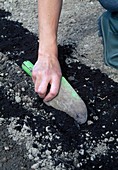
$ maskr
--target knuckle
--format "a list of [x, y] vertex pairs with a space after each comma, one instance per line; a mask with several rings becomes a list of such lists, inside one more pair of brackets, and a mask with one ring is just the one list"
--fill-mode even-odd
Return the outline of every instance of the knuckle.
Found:
[[56, 91], [52, 91], [51, 93], [50, 91], [50, 96], [53, 97], [54, 97], [58, 94], [57, 93]]
[[62, 73], [58, 72], [58, 73], [54, 75], [59, 79], [62, 77]]
[[41, 91], [38, 91], [38, 94], [41, 96], [45, 95], [45, 92]]
[[44, 73], [45, 78], [48, 78], [50, 75], [50, 71], [49, 70], [45, 70]]
[[40, 77], [41, 75], [41, 71], [39, 71], [33, 70], [32, 73], [32, 77], [36, 78], [34, 77]]
[[41, 71], [37, 71], [37, 76], [40, 77], [41, 75]]

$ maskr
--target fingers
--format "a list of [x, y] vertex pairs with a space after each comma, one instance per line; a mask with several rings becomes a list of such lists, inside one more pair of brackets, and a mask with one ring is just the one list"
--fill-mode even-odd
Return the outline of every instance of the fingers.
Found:
[[45, 98], [44, 97], [44, 102], [47, 102], [51, 100], [56, 97], [59, 91], [60, 85], [60, 77], [55, 76], [52, 80], [51, 83], [50, 91], [49, 92]]
[[47, 90], [47, 89], [49, 82], [48, 78], [43, 77], [45, 78], [42, 77], [42, 76], [37, 76], [36, 78], [34, 77], [32, 78], [35, 86], [35, 92], [38, 93], [38, 94], [40, 98], [44, 98], [46, 94]]
[[[40, 82], [36, 82], [36, 86], [38, 86], [36, 87], [38, 90], [37, 91], [38, 94], [41, 98], [44, 98], [46, 94], [47, 91], [48, 85], [49, 84], [49, 80], [48, 79], [43, 79], [40, 84]], [[37, 87], [38, 87], [38, 88]]]
[[[60, 83], [60, 79], [59, 77], [55, 77], [50, 81], [51, 80], [44, 78], [41, 82], [39, 78], [36, 79], [35, 84], [35, 92], [38, 93], [38, 94], [40, 98], [44, 98], [44, 102], [47, 102], [51, 100], [55, 97], [56, 97], [57, 93], [58, 95]], [[48, 86], [48, 84], [52, 84], [51, 85], [48, 95], [47, 93], [47, 97], [46, 95]]]

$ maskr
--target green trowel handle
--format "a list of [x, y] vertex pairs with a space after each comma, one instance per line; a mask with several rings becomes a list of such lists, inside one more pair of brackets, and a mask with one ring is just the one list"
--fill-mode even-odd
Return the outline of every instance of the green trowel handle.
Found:
[[29, 61], [24, 61], [22, 64], [22, 69], [30, 76], [32, 76], [32, 70], [34, 65]]

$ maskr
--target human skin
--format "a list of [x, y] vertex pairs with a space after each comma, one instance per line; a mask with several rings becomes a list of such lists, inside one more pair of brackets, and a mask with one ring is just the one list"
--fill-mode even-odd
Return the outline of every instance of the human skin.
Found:
[[[52, 100], [58, 94], [59, 90], [61, 77], [62, 75], [60, 65], [58, 59], [57, 37], [58, 24], [61, 10], [62, 4], [62, 0], [38, 0], [38, 12], [39, 32], [39, 44], [38, 57], [37, 61], [34, 66], [32, 73], [32, 77], [34, 84], [35, 88], [35, 92], [38, 93], [41, 98], [43, 98], [44, 102], [46, 102]], [[48, 93], [47, 94], [47, 90], [49, 83], [50, 85], [50, 89]]]

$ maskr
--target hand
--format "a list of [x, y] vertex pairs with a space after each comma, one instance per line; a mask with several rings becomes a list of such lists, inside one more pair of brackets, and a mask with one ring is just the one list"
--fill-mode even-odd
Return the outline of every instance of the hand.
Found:
[[[35, 92], [37, 92], [41, 98], [43, 98], [45, 103], [46, 102], [52, 100], [58, 94], [60, 85], [61, 75], [62, 77], [60, 65], [57, 56], [57, 48], [55, 54], [54, 52], [52, 56], [49, 52], [48, 54], [42, 53], [39, 52], [38, 60], [37, 61], [34, 66], [32, 73], [32, 77], [35, 87]], [[48, 94], [47, 93], [47, 89], [49, 84], [50, 84], [50, 88]]]

